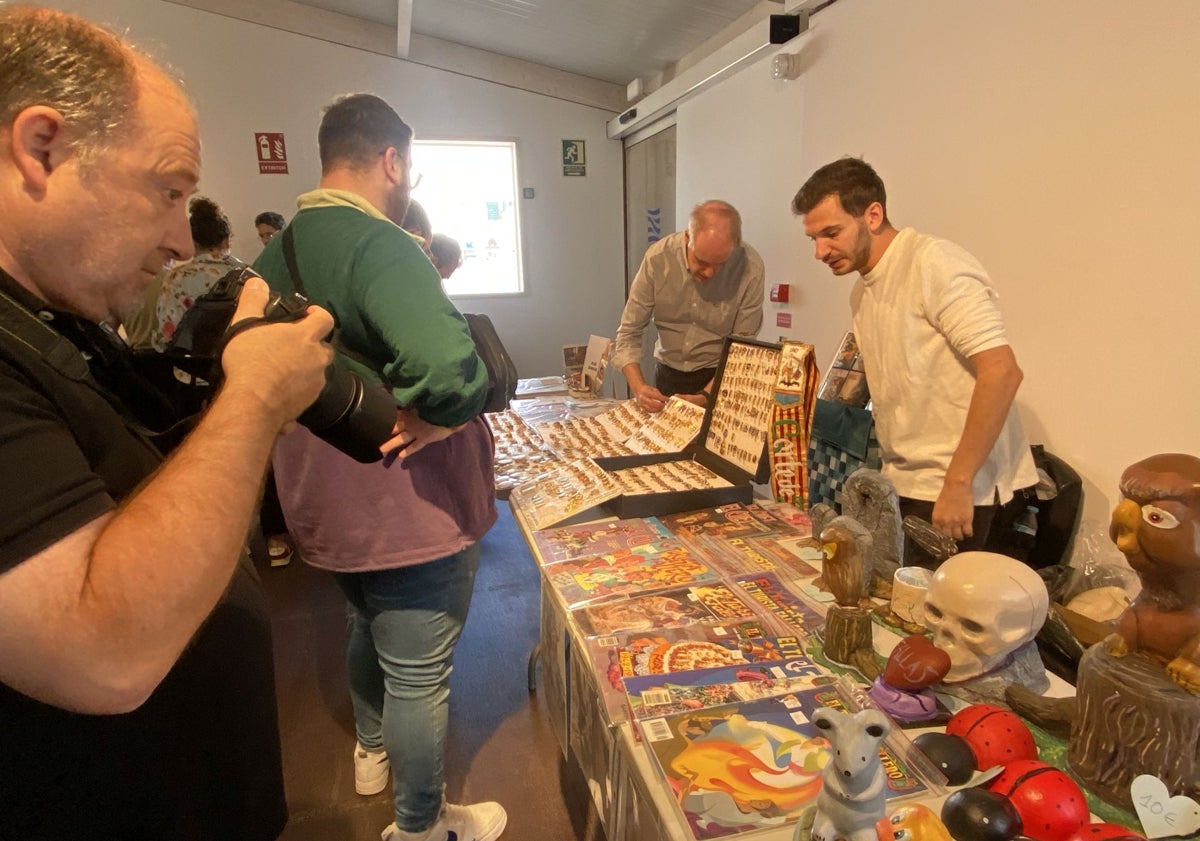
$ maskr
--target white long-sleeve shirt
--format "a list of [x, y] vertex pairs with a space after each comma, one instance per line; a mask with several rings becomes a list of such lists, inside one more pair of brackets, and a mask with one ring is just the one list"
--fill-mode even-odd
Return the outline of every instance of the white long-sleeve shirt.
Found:
[[[901, 496], [935, 501], [941, 492], [947, 470], [962, 435], [976, 379], [969, 358], [977, 353], [1009, 344], [993, 288], [984, 268], [974, 257], [956, 244], [905, 228], [898, 233], [874, 268], [856, 282], [851, 298], [855, 334], [862, 353], [884, 465], [883, 470]], [[1010, 500], [1014, 491], [1038, 483], [1029, 445], [1014, 403], [989, 456], [973, 479], [974, 504], [991, 505], [998, 492], [1001, 503]]]

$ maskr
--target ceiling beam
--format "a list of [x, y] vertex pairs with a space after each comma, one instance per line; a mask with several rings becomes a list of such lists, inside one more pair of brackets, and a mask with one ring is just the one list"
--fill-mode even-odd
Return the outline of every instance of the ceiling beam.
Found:
[[[604, 110], [615, 114], [623, 110], [627, 103], [624, 86], [415, 33], [410, 35], [406, 61], [504, 86]], [[397, 32], [389, 26], [287, 0], [160, 0], [167, 2], [390, 57], [396, 60]]]
[[400, 58], [407, 58], [409, 54], [410, 42], [412, 31], [412, 0], [397, 0], [396, 54]]

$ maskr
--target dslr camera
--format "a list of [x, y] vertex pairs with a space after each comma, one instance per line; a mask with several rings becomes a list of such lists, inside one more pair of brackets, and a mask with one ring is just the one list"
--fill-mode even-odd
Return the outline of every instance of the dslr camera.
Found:
[[[304, 296], [294, 293], [287, 295], [272, 294], [262, 318], [241, 322], [231, 329], [230, 325], [246, 279], [258, 276], [251, 268], [234, 269], [222, 277], [203, 295], [199, 296], [183, 316], [164, 354], [176, 368], [195, 378], [201, 378], [216, 387], [223, 375], [219, 360], [225, 345], [236, 333], [262, 324], [295, 321], [303, 317], [310, 303]], [[299, 416], [298, 421], [323, 440], [360, 462], [367, 463], [381, 460], [379, 446], [390, 438], [396, 421], [397, 404], [390, 392], [374, 383], [367, 383], [354, 372], [339, 365], [336, 359], [325, 370], [325, 385], [315, 402]]]

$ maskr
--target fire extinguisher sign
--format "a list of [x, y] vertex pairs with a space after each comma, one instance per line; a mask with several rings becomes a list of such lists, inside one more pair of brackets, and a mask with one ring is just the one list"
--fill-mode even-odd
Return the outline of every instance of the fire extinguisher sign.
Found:
[[284, 133], [275, 133], [255, 132], [255, 139], [256, 152], [260, 174], [288, 174], [288, 169]]

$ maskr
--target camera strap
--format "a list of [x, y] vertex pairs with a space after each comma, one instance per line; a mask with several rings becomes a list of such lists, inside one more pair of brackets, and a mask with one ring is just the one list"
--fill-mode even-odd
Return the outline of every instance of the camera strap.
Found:
[[[57, 374], [73, 382], [86, 386], [99, 395], [122, 417], [128, 429], [158, 452], [193, 426], [195, 418], [171, 419], [167, 428], [160, 430], [153, 429], [131, 411], [123, 398], [97, 380], [83, 351], [73, 342], [5, 292], [0, 289], [0, 344], [7, 342], [15, 343], [31, 352]], [[161, 395], [125, 361], [121, 369], [130, 380], [130, 385], [137, 388], [141, 404], [157, 412], [160, 419], [166, 414], [167, 404], [163, 403]], [[34, 369], [17, 357], [4, 354], [44, 388], [46, 380], [38, 378]], [[117, 354], [103, 354], [98, 343], [88, 342], [102, 358], [98, 364], [111, 365]], [[51, 390], [46, 392], [55, 403], [59, 403]]]
[[0, 331], [18, 342], [35, 351], [42, 359], [59, 373], [71, 380], [91, 385], [98, 388], [85, 358], [75, 345], [5, 293], [0, 290]]
[[[312, 300], [303, 283], [297, 263], [293, 231], [294, 225], [290, 223], [284, 230], [282, 238], [282, 251], [289, 274], [296, 292], [308, 299]], [[333, 334], [329, 341], [335, 351], [358, 363], [379, 376], [382, 381], [386, 383], [386, 378], [378, 365], [373, 362], [370, 358], [347, 346], [341, 336], [340, 330], [335, 327]]]

